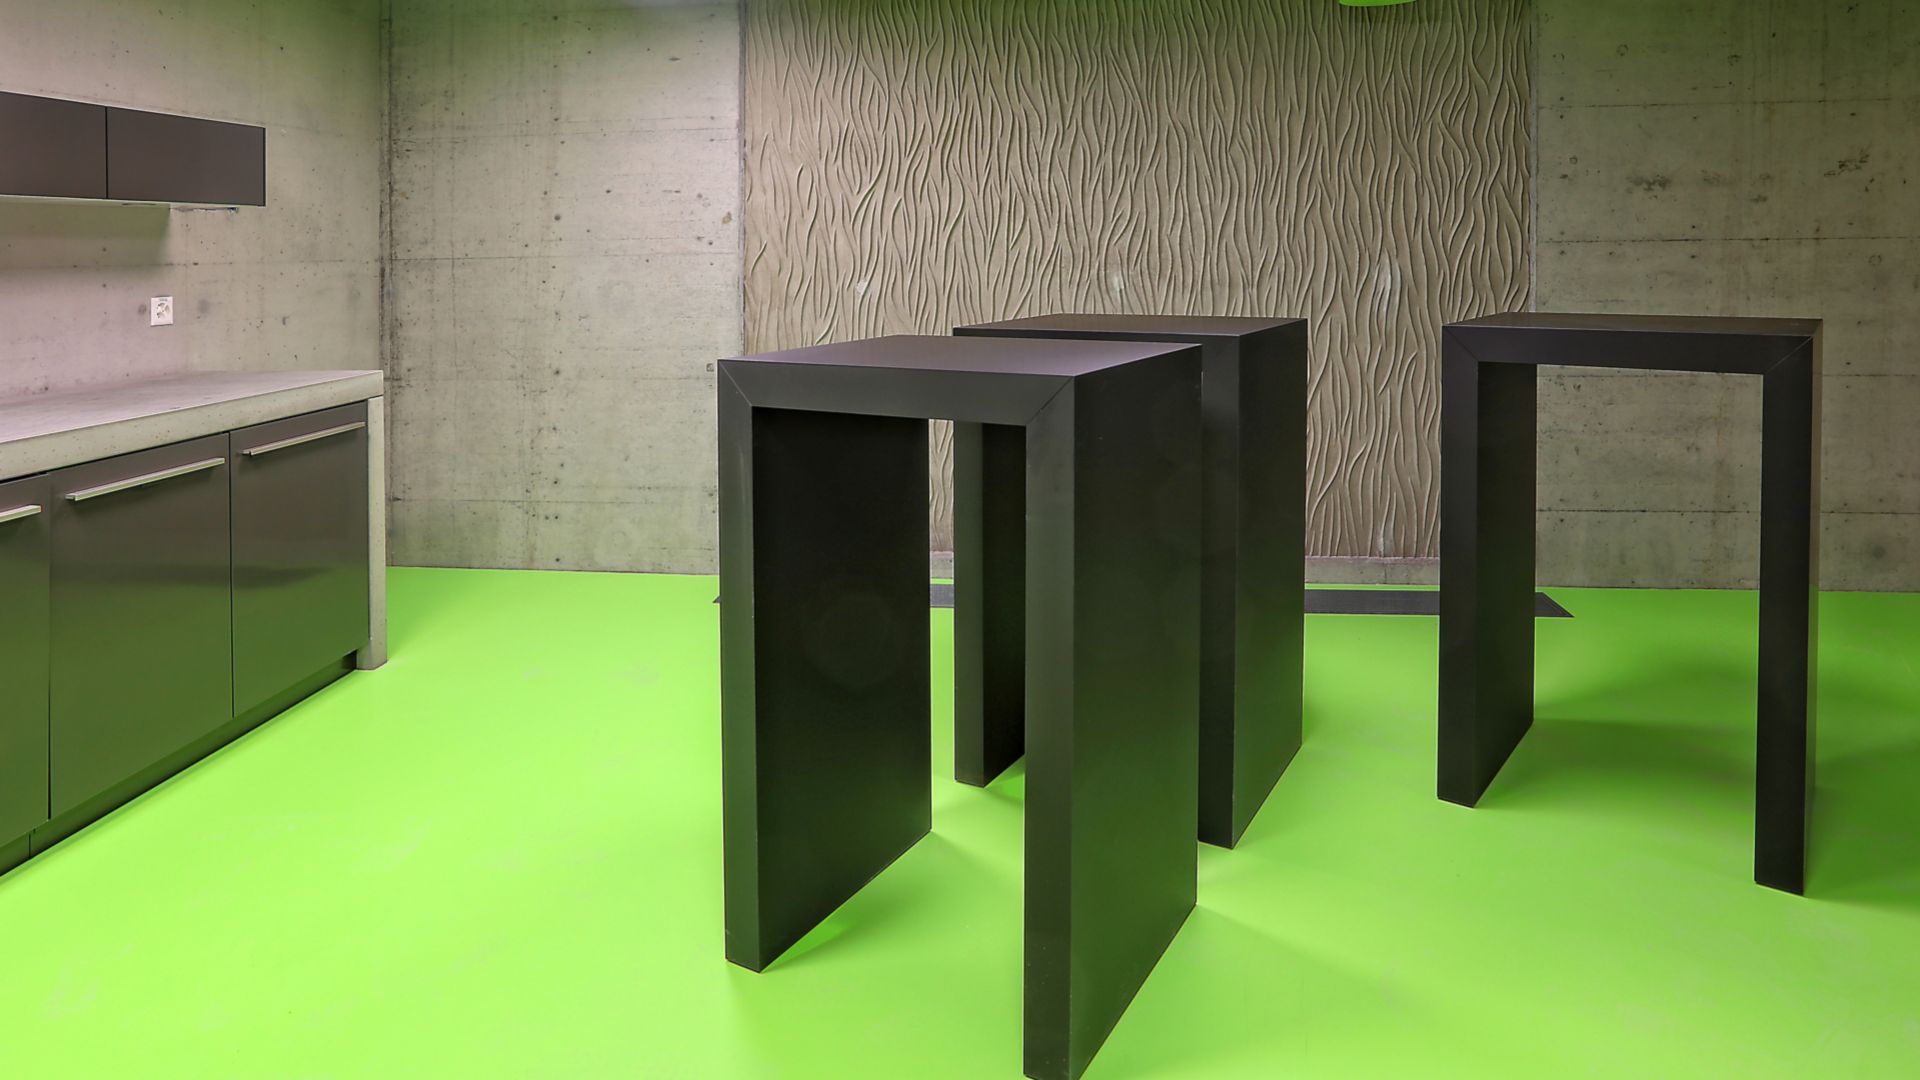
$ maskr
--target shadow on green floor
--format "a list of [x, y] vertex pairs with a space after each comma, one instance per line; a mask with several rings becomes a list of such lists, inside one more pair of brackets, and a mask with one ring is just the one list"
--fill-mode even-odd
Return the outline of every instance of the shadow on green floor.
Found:
[[[1754, 775], [1754, 673], [1750, 665], [1679, 658], [1640, 667], [1629, 684], [1589, 684], [1572, 693], [1540, 694], [1534, 725], [1484, 797], [1481, 807], [1512, 811], [1581, 806], [1608, 812], [1671, 816], [1671, 828], [1716, 828], [1733, 818], [1750, 838]], [[1822, 679], [1807, 896], [1920, 913], [1920, 728], [1905, 700], [1877, 685], [1828, 678]]]
[[1837, 755], [1822, 755], [1817, 776], [1817, 793], [1810, 846], [1808, 896], [1920, 913], [1920, 738], [1899, 744]]
[[1027, 761], [1023, 756], [1010, 766], [984, 789], [986, 793], [1016, 805], [1024, 805], [1027, 771]]
[[[1099, 1060], [1098, 1074], [1106, 1080], [1140, 1080], [1166, 1076], [1245, 1075], [1249, 1066], [1270, 1061], [1275, 1018], [1314, 1038], [1361, 1037], [1367, 1011], [1388, 1002], [1403, 1013], [1419, 1007], [1362, 967], [1341, 964], [1330, 953], [1311, 950], [1312, 931], [1304, 928], [1299, 940], [1288, 940], [1203, 905], [1193, 910], [1133, 1006], [1143, 1013], [1177, 1010], [1183, 1018], [1183, 1039], [1154, 1038], [1120, 1023]], [[1219, 978], [1222, 971], [1236, 972], [1236, 978]]]
[[953, 882], [980, 878], [985, 872], [968, 852], [936, 831], [922, 838], [767, 967], [766, 971], [787, 971], [857, 942], [861, 951], [884, 947], [887, 935], [897, 932], [911, 936], [941, 923], [943, 909], [953, 906]]

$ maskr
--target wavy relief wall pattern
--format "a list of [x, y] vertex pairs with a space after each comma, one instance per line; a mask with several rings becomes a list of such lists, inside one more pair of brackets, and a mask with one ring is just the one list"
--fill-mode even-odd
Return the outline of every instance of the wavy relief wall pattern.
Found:
[[[745, 341], [755, 351], [894, 333], [942, 333], [960, 323], [1061, 311], [1303, 315], [1313, 320], [1309, 552], [1316, 554], [1411, 557], [1437, 555], [1439, 325], [1527, 303], [1530, 18], [1525, 0], [1428, 0], [1406, 7], [1366, 10], [1310, 0], [747, 0], [745, 107]], [[934, 548], [951, 547], [947, 432], [936, 426], [930, 490]]]

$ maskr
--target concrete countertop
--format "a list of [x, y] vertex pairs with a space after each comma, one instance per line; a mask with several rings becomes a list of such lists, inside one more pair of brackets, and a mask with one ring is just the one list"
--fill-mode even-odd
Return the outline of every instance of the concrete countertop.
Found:
[[203, 372], [156, 377], [76, 390], [0, 399], [0, 481], [384, 396], [384, 374], [379, 371], [308, 371], [300, 372]]

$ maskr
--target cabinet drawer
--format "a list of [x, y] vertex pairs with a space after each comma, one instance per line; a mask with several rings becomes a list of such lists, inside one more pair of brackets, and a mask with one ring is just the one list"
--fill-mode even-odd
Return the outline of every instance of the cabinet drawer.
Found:
[[0, 847], [44, 823], [48, 817], [47, 779], [49, 587], [48, 538], [48, 480], [45, 476], [0, 484]]
[[365, 645], [369, 630], [369, 522], [367, 410], [363, 402], [237, 431], [232, 435], [233, 591], [235, 710], [242, 714]]
[[228, 437], [224, 434], [57, 471], [51, 477], [51, 810], [57, 818], [232, 720], [230, 546]]

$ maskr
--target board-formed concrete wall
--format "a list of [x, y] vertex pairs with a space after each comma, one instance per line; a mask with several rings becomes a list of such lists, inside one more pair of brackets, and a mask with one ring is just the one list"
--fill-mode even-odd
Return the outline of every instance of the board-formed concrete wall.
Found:
[[[1538, 0], [1536, 302], [1539, 309], [1819, 317], [1824, 319], [1823, 583], [1829, 589], [1920, 589], [1920, 339], [1920, 14], [1908, 1], [1716, 0], [1647, 4]], [[1571, 371], [1541, 378], [1540, 580], [1568, 584], [1751, 587], [1758, 570], [1758, 379]]]
[[[0, 200], [0, 393], [14, 394], [193, 368], [390, 366], [396, 560], [415, 564], [704, 571], [714, 566], [712, 360], [749, 346], [773, 347], [1051, 309], [1303, 312], [1316, 320], [1315, 552], [1363, 559], [1320, 575], [1430, 579], [1436, 485], [1431, 335], [1438, 321], [1502, 307], [1817, 316], [1827, 319], [1824, 566], [1828, 588], [1920, 588], [1920, 289], [1920, 27], [1907, 0], [1425, 3], [1369, 11], [1304, 0], [1127, 5], [1160, 32], [1130, 40], [1128, 20], [1090, 19], [1079, 5], [961, 5], [952, 0], [761, 0], [740, 4], [610, 0], [104, 0], [84, 5], [0, 0], [0, 88], [232, 119], [271, 128], [270, 207], [236, 212]], [[1542, 379], [1541, 581], [1678, 587], [1751, 584], [1757, 564], [1757, 386], [1737, 379], [1567, 371]], [[1022, 10], [1049, 33], [990, 50], [999, 22]], [[178, 325], [149, 329], [143, 307], [153, 294], [177, 298]], [[937, 467], [931, 493], [937, 539], [945, 514]], [[1077, 77], [1103, 94], [1063, 96]]]
[[392, 411], [394, 559], [406, 564], [660, 571], [711, 571], [716, 563], [714, 359], [738, 352], [740, 336], [738, 4], [649, 0], [392, 0], [389, 366]]
[[[85, 3], [0, 0], [0, 89], [262, 125], [269, 131], [268, 206], [228, 210], [0, 199], [0, 395], [33, 393], [185, 370], [366, 369], [380, 367], [381, 177], [385, 151], [380, 1], [369, 0], [287, 3], [265, 0], [93, 0]], [[153, 296], [173, 296], [177, 321], [170, 327], [150, 327], [146, 307]]]

